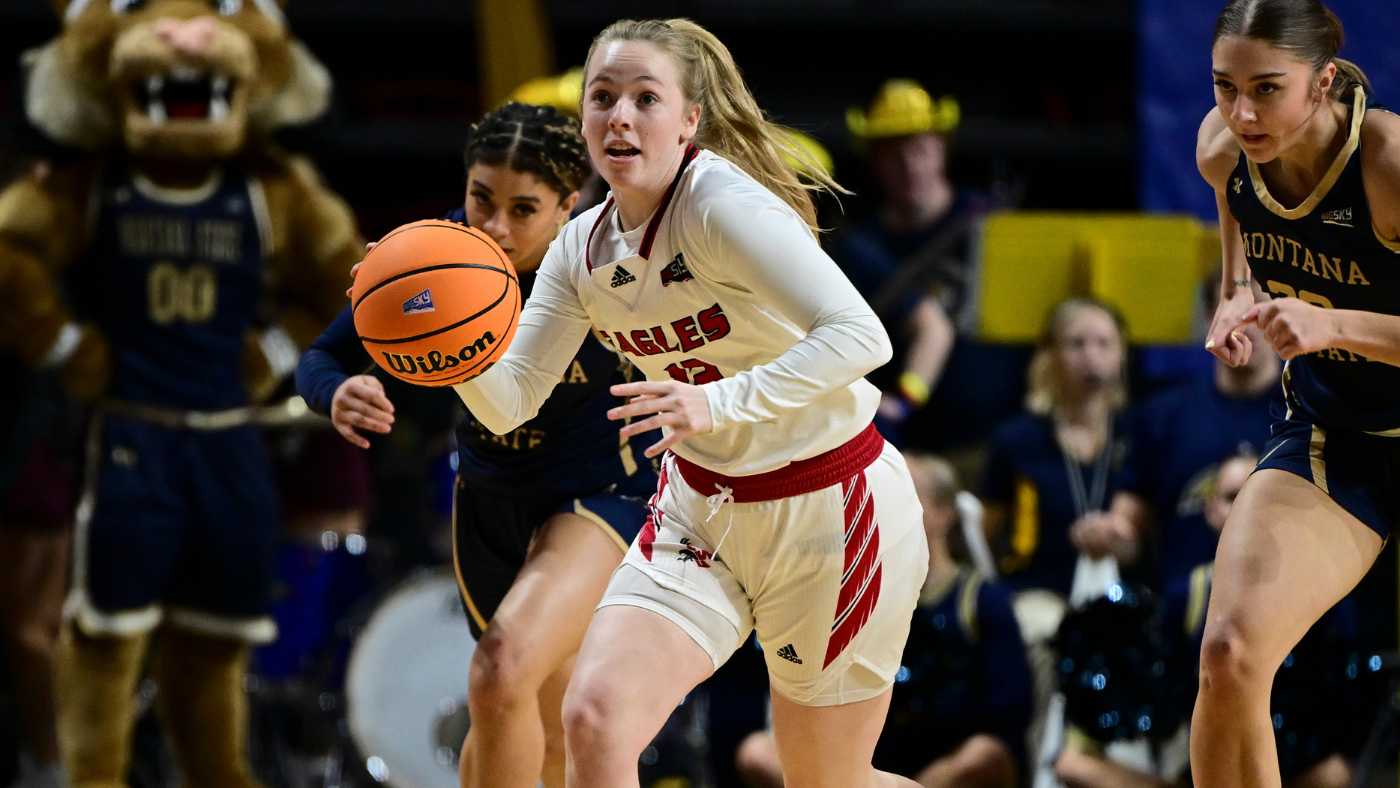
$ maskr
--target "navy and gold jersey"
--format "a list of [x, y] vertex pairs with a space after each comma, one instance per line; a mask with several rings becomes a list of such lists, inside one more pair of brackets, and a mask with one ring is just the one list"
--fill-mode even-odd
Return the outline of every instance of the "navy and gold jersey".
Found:
[[[520, 497], [551, 496], [566, 499], [592, 495], [637, 473], [654, 474], [653, 461], [643, 456], [644, 450], [661, 438], [658, 430], [623, 440], [618, 435], [623, 422], [608, 420], [607, 411], [625, 402], [611, 393], [610, 386], [630, 381], [635, 368], [601, 342], [592, 337], [584, 341], [563, 377], [532, 419], [504, 436], [493, 434], [468, 414], [457, 429], [458, 473], [465, 484], [496, 494]], [[312, 409], [327, 415], [336, 389], [345, 378], [373, 366], [355, 331], [352, 312], [348, 305], [302, 357], [297, 370], [297, 388]], [[527, 299], [536, 277], [531, 273], [521, 273], [522, 296]], [[460, 209], [443, 218], [464, 223], [464, 210]]]
[[1024, 756], [1025, 733], [1031, 718], [1034, 693], [1024, 645], [1012, 608], [1010, 593], [1003, 585], [989, 582], [969, 568], [961, 568], [943, 587], [924, 594], [914, 612], [883, 731], [873, 757], [876, 767], [908, 776], [918, 775], [929, 763], [959, 747], [968, 738], [978, 733], [993, 735], [1016, 754], [1019, 763]]
[[[648, 475], [654, 473], [652, 461], [642, 455], [645, 449], [662, 438], [658, 431], [623, 439], [618, 436], [623, 423], [608, 419], [607, 411], [626, 402], [610, 392], [610, 386], [642, 378], [631, 364], [594, 336], [585, 339], [564, 375], [532, 419], [505, 435], [494, 435], [468, 413], [457, 432], [459, 448], [459, 471], [465, 483], [497, 491], [512, 487], [538, 491], [540, 479], [551, 479], [553, 489], [570, 498], [590, 494], [644, 469]], [[533, 273], [519, 274], [522, 296], [528, 298], [535, 277]]]
[[69, 271], [66, 281], [80, 319], [95, 321], [110, 343], [114, 367], [111, 395], [120, 399], [185, 410], [220, 410], [248, 405], [241, 356], [245, 337], [257, 322], [264, 275], [266, 213], [258, 181], [229, 166], [217, 172], [205, 186], [189, 191], [162, 189], [117, 161], [107, 168], [97, 191], [90, 252]]
[[[1054, 425], [1050, 418], [1030, 413], [1024, 413], [1000, 426], [994, 434], [982, 481], [981, 497], [987, 502], [1006, 506], [1009, 516], [998, 546], [1003, 583], [1014, 592], [1035, 588], [1050, 589], [1068, 597], [1079, 553], [1069, 539], [1069, 529], [1079, 516], [1061, 448], [1056, 439]], [[1102, 506], [1106, 509], [1121, 485], [1123, 460], [1128, 450], [1131, 429], [1126, 414], [1115, 418], [1108, 476]], [[1093, 490], [1096, 465], [1092, 463], [1078, 466], [1086, 490]]]
[[[1364, 187], [1360, 150], [1361, 126], [1367, 110], [1379, 110], [1358, 86], [1355, 91], [1347, 141], [1333, 165], [1311, 195], [1294, 209], [1286, 209], [1271, 196], [1257, 167], [1242, 154], [1226, 188], [1230, 212], [1239, 223], [1247, 257], [1255, 279], [1271, 297], [1293, 297], [1326, 308], [1348, 309], [1395, 315], [1400, 313], [1400, 246], [1381, 239], [1374, 229]], [[1284, 382], [1291, 413], [1325, 428], [1385, 432], [1400, 428], [1400, 369], [1341, 349], [1328, 349], [1292, 359], [1285, 368]]]

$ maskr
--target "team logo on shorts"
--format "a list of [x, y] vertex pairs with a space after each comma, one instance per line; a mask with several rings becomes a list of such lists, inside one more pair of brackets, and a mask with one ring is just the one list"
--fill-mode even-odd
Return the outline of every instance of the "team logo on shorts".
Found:
[[661, 281], [664, 288], [674, 282], [682, 282], [694, 280], [693, 276], [686, 266], [682, 254], [678, 253], [674, 259], [661, 270]]
[[403, 304], [403, 313], [406, 315], [412, 314], [429, 313], [435, 311], [430, 289], [427, 289], [411, 298]]
[[688, 538], [683, 537], [680, 541], [682, 545], [678, 559], [681, 562], [691, 561], [696, 563], [700, 568], [707, 568], [710, 566], [709, 561], [714, 557], [712, 552], [694, 547]]

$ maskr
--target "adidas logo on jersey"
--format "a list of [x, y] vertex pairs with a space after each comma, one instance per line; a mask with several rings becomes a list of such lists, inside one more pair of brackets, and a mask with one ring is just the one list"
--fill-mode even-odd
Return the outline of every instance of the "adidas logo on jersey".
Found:
[[403, 312], [405, 315], [435, 312], [435, 309], [430, 290], [425, 290], [403, 303]]
[[793, 646], [789, 644], [778, 649], [777, 654], [779, 657], [799, 665], [804, 662], [798, 657]]
[[683, 282], [693, 280], [693, 276], [686, 266], [682, 254], [678, 253], [674, 259], [665, 267], [661, 271], [661, 280], [663, 288], [674, 282]]
[[1325, 212], [1321, 214], [1321, 221], [1325, 224], [1329, 224], [1351, 228], [1352, 226], [1352, 208], [1351, 207]]
[[616, 288], [636, 281], [636, 277], [625, 269], [619, 265], [615, 270], [611, 280], [610, 287]]

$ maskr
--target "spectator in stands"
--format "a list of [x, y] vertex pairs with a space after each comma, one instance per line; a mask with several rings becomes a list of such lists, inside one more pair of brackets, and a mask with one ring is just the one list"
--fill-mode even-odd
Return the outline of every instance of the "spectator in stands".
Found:
[[[1031, 682], [1024, 649], [1006, 589], [970, 568], [955, 499], [960, 486], [951, 464], [931, 455], [909, 454], [906, 458], [924, 510], [924, 524], [929, 547], [929, 569], [896, 681], [887, 720], [874, 754], [876, 768], [908, 776], [927, 788], [1014, 788], [1025, 761], [1025, 735], [1032, 707]], [[780, 788], [784, 782], [773, 738], [767, 731], [751, 735], [735, 755], [740, 773], [754, 788]]]
[[[1340, 753], [1337, 731], [1349, 730], [1345, 717], [1350, 709], [1345, 690], [1337, 692], [1339, 670], [1356, 636], [1356, 613], [1346, 598], [1314, 626], [1285, 661], [1277, 677], [1271, 703], [1284, 788], [1344, 788], [1350, 784], [1350, 770]], [[1154, 772], [1113, 759], [1086, 736], [1071, 734], [1056, 763], [1056, 775], [1069, 788], [1166, 788], [1189, 785], [1190, 772], [1187, 758], [1158, 758]], [[1168, 637], [1181, 640], [1193, 675], [1199, 675], [1199, 657], [1210, 595], [1213, 561], [1205, 562], [1169, 583], [1164, 594], [1163, 626]], [[1240, 454], [1224, 460], [1204, 485], [1203, 518], [1217, 534], [1223, 527], [1232, 504], [1257, 463], [1256, 455]], [[1297, 678], [1287, 675], [1289, 671], [1302, 672]]]
[[19, 753], [19, 771], [10, 788], [61, 788], [67, 782], [60, 764], [53, 698], [56, 651], [69, 572], [68, 561], [72, 544], [73, 470], [65, 460], [69, 441], [66, 434], [67, 401], [51, 378], [22, 370], [8, 354], [4, 359], [9, 379], [0, 396], [0, 672], [0, 685], [9, 684], [11, 702], [0, 707], [19, 718], [13, 722], [0, 715], [0, 731], [17, 722], [24, 746]]
[[1271, 405], [1281, 404], [1280, 361], [1252, 322], [1243, 329], [1258, 349], [1244, 366], [1231, 367], [1216, 359], [1213, 380], [1191, 383], [1153, 396], [1135, 409], [1133, 434], [1121, 481], [1123, 489], [1114, 496], [1111, 510], [1131, 522], [1140, 534], [1155, 534], [1155, 568], [1151, 579], [1164, 584], [1214, 557], [1219, 534], [1204, 518], [1205, 495], [1222, 461], [1243, 451], [1258, 453], [1267, 442], [1272, 422]]
[[982, 495], [986, 508], [985, 526], [990, 542], [1000, 548], [1000, 565], [1006, 584], [1016, 592], [1040, 588], [1068, 598], [1080, 552], [1097, 559], [1109, 555], [1129, 563], [1137, 554], [1137, 539], [1130, 523], [1106, 510], [1119, 485], [1117, 480], [1127, 443], [1125, 351], [1123, 327], [1115, 313], [1100, 301], [1073, 297], [1055, 307], [1045, 339], [1030, 364], [1026, 411], [996, 429], [984, 477]]
[[[959, 104], [950, 96], [935, 100], [915, 80], [895, 79], [885, 82], [867, 112], [857, 108], [848, 111], [848, 125], [858, 148], [865, 156], [881, 201], [874, 213], [854, 223], [835, 238], [830, 252], [884, 322], [895, 348], [893, 360], [869, 376], [884, 393], [878, 422], [887, 437], [920, 448], [938, 448], [935, 443], [969, 418], [969, 409], [948, 407], [947, 395], [930, 405], [953, 355], [958, 330], [970, 328], [972, 271], [969, 260], [972, 219], [989, 209], [989, 196], [955, 186], [947, 176], [949, 141], [959, 122]], [[948, 386], [968, 388], [978, 381], [992, 385], [1001, 382], [978, 375], [983, 365], [965, 364], [961, 375], [947, 376]], [[996, 378], [1000, 368], [987, 371]]]

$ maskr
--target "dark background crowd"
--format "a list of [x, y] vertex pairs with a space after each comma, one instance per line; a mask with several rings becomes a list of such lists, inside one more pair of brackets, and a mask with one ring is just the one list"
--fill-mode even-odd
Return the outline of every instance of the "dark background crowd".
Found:
[[[778, 120], [810, 135], [829, 153], [835, 176], [853, 194], [823, 202], [824, 245], [879, 313], [895, 342], [895, 360], [870, 376], [885, 394], [877, 425], [908, 454], [924, 505], [931, 564], [877, 760], [930, 786], [1157, 786], [1189, 782], [1181, 732], [1188, 726], [1216, 536], [1269, 431], [1282, 363], [1265, 349], [1244, 369], [1220, 367], [1198, 344], [1137, 343], [1116, 308], [1081, 293], [1047, 312], [1039, 344], [991, 342], [978, 333], [980, 228], [997, 211], [1196, 211], [1209, 196], [1182, 144], [1212, 101], [1204, 63], [1214, 2], [1066, 0], [552, 2], [544, 3], [556, 71], [581, 63], [591, 36], [618, 17], [689, 15], [727, 43], [762, 105]], [[399, 421], [366, 452], [350, 447], [324, 424], [304, 418], [266, 432], [278, 464], [285, 529], [275, 612], [282, 637], [254, 656], [250, 747], [259, 778], [274, 788], [373, 784], [384, 776], [356, 750], [345, 715], [348, 654], [388, 593], [415, 574], [450, 561], [451, 432], [461, 408], [386, 377]], [[475, 54], [478, 27], [472, 4], [450, 0], [294, 0], [286, 9], [291, 28], [327, 65], [337, 85], [332, 113], [283, 142], [312, 156], [330, 186], [350, 203], [366, 238], [462, 204], [461, 148], [467, 126], [490, 107]], [[1397, 645], [1396, 547], [1389, 545], [1362, 586], [1321, 621], [1279, 671], [1273, 703], [1283, 774], [1289, 786], [1391, 785], [1400, 730], [1389, 714]], [[18, 539], [49, 540], [58, 556], [81, 482], [74, 460], [84, 417], [52, 381], [7, 366], [0, 403], [0, 554]], [[643, 758], [644, 785], [782, 785], [766, 726], [766, 679], [760, 653], [746, 648], [692, 696]], [[33, 664], [44, 655], [43, 627], [67, 575], [4, 565], [0, 584], [46, 603], [2, 610], [7, 650], [0, 654], [0, 784], [24, 781], [46, 757], [22, 711], [34, 698]], [[34, 153], [17, 117], [19, 53], [54, 36], [58, 23], [44, 0], [9, 0], [0, 6], [0, 173], [12, 178]], [[1400, 90], [1400, 61], [1380, 50], [1400, 27], [1395, 11], [1334, 3], [1355, 41], [1343, 54], [1366, 66], [1379, 91]], [[150, 698], [144, 702], [131, 780], [136, 788], [167, 788], [176, 778]], [[1200, 276], [1195, 334], [1202, 335], [1217, 284]]]

